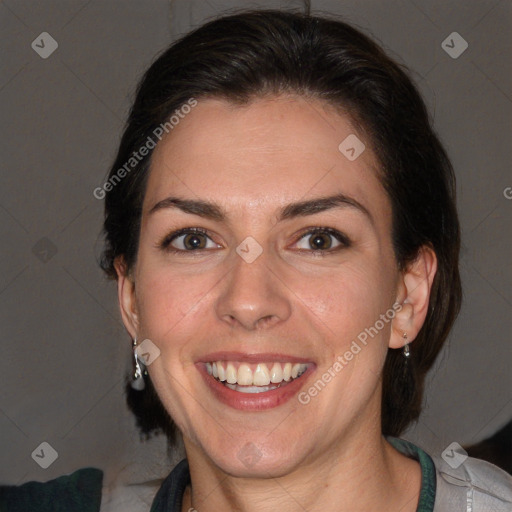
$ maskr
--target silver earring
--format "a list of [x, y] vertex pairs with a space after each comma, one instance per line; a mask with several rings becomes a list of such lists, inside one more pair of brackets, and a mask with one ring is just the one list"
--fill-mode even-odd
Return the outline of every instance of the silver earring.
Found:
[[145, 383], [143, 375], [143, 371], [141, 368], [142, 364], [140, 362], [136, 351], [137, 347], [137, 339], [133, 339], [133, 349], [135, 364], [135, 372], [131, 383], [131, 387], [136, 390], [141, 391], [145, 389]]
[[409, 346], [407, 342], [408, 337], [406, 332], [404, 332], [402, 336], [404, 339], [405, 340], [405, 344], [403, 348], [403, 354], [406, 359], [407, 360], [410, 356], [410, 350]]

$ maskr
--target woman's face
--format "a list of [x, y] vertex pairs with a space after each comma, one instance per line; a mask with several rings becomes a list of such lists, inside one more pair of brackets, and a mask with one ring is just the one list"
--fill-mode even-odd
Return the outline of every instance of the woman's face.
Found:
[[[346, 118], [320, 102], [297, 97], [257, 99], [242, 108], [220, 100], [201, 100], [155, 148], [143, 208], [138, 257], [132, 280], [121, 285], [127, 329], [141, 341], [148, 338], [161, 353], [147, 369], [160, 398], [182, 432], [189, 456], [200, 456], [233, 475], [277, 476], [331, 454], [341, 455], [348, 440], [380, 427], [381, 372], [395, 322], [393, 306], [403, 299], [403, 279], [397, 267], [391, 241], [391, 204], [377, 177], [377, 161], [369, 145]], [[232, 382], [228, 387], [219, 377]]]

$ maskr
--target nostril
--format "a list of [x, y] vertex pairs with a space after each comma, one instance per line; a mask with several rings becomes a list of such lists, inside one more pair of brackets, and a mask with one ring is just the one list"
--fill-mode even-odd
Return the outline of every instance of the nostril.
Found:
[[274, 315], [267, 315], [267, 316], [260, 318], [256, 323], [256, 328], [263, 327], [269, 323], [270, 323], [273, 321], [274, 317]]

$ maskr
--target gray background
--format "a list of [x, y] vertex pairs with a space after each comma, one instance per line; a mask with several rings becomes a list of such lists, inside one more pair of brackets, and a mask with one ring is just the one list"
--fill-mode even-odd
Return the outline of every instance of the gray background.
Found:
[[[47, 480], [88, 465], [104, 468], [107, 482], [115, 480], [120, 473], [135, 481], [166, 474], [170, 466], [163, 437], [140, 444], [133, 418], [125, 406], [123, 394], [124, 372], [131, 367], [130, 341], [121, 324], [114, 284], [106, 281], [95, 261], [101, 247], [99, 236], [103, 204], [91, 192], [102, 183], [114, 157], [137, 80], [153, 58], [176, 36], [229, 7], [304, 7], [301, 1], [240, 2], [141, 0], [24, 1], [5, 0], [0, 4], [2, 51], [0, 86], [3, 125], [1, 143], [0, 206], [1, 261], [0, 280], [1, 369], [0, 414], [0, 482], [14, 484], [29, 480]], [[338, 1], [312, 1], [311, 8], [339, 14], [378, 40], [397, 59], [410, 67], [434, 117], [436, 129], [446, 145], [457, 172], [460, 215], [463, 229], [462, 274], [466, 301], [448, 345], [430, 375], [425, 410], [418, 424], [405, 436], [437, 455], [453, 440], [466, 445], [490, 435], [512, 417], [511, 374], [511, 200], [507, 200], [503, 190], [512, 186], [511, 159], [512, 107], [511, 2], [507, 0], [453, 1], [388, 0]], [[460, 57], [454, 60], [440, 47], [443, 40], [456, 30], [470, 45]], [[47, 469], [41, 469], [30, 455], [45, 440], [58, 452], [58, 459]], [[30, 46], [42, 32], [48, 32], [58, 43], [58, 50], [44, 60]]]

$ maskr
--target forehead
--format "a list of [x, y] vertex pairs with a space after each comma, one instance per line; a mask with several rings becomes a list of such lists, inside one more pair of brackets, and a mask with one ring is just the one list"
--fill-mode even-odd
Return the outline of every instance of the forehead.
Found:
[[[377, 177], [377, 161], [367, 141], [357, 132], [348, 116], [339, 113], [332, 107], [320, 101], [294, 96], [283, 96], [258, 99], [242, 106], [216, 99], [201, 100], [157, 146], [153, 155], [144, 206], [145, 211], [170, 194], [215, 201], [224, 204], [226, 209], [275, 208], [292, 201], [303, 200], [309, 196], [328, 195], [341, 192], [378, 208], [387, 208], [387, 197]], [[354, 152], [346, 152], [344, 140], [358, 152], [366, 146], [357, 159], [348, 159]]]

